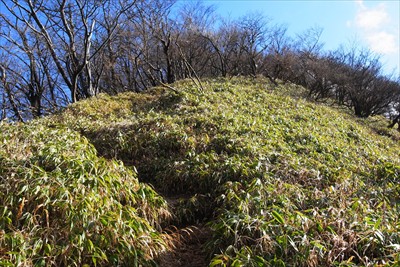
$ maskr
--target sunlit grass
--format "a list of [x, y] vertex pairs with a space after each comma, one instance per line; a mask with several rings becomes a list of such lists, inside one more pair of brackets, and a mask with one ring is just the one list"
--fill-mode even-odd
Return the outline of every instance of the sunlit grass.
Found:
[[105, 160], [97, 157], [95, 148], [78, 134], [66, 128], [50, 128], [43, 126], [39, 120], [25, 125], [11, 125], [1, 124], [0, 143], [0, 254], [0, 266], [81, 266], [85, 264], [103, 266], [127, 264], [135, 261], [142, 264], [148, 264], [155, 256], [166, 248], [163, 237], [156, 229], [161, 221], [169, 215], [164, 201], [150, 187], [138, 183], [136, 173], [124, 167], [121, 162]]
[[[74, 208], [83, 222], [97, 221], [85, 213], [104, 204], [111, 212], [124, 211], [126, 224], [120, 224], [106, 216], [99, 225], [109, 230], [134, 233], [124, 239], [121, 250], [108, 252], [122, 262], [131, 254], [119, 254], [123, 248], [138, 254], [132, 257], [142, 261], [144, 265], [165, 247], [159, 225], [169, 224], [165, 203], [153, 190], [137, 181], [135, 171], [140, 181], [150, 183], [163, 195], [184, 197], [173, 210], [175, 224], [188, 224], [206, 220], [213, 231], [207, 247], [211, 266], [370, 266], [399, 264], [400, 240], [399, 202], [400, 198], [400, 177], [399, 136], [396, 130], [386, 129], [387, 121], [377, 117], [366, 120], [355, 119], [350, 113], [321, 104], [311, 103], [302, 98], [305, 89], [289, 84], [272, 85], [265, 79], [232, 78], [203, 81], [204, 93], [200, 94], [191, 81], [182, 81], [173, 85], [180, 93], [161, 88], [139, 94], [129, 93], [111, 97], [104, 95], [74, 104], [58, 115], [37, 121], [27, 126], [4, 126], [8, 133], [2, 133], [3, 147], [2, 162], [8, 162], [0, 175], [14, 184], [29, 184], [27, 175], [42, 177], [35, 168], [40, 168], [49, 177], [62, 177], [62, 181], [76, 194], [75, 201], [84, 195], [80, 190], [84, 187], [89, 203]], [[17, 215], [23, 195], [18, 188], [13, 191], [2, 191], [2, 198], [13, 192], [13, 210]], [[39, 208], [36, 212], [41, 212], [44, 227], [47, 223], [44, 209]], [[43, 183], [38, 188], [56, 188], [53, 184]], [[46, 202], [38, 198], [31, 210]], [[110, 197], [100, 201], [96, 196], [100, 193]], [[130, 220], [142, 222], [138, 228]], [[144, 239], [128, 239], [143, 234]], [[53, 199], [64, 199], [58, 192]], [[115, 179], [98, 177], [116, 177], [117, 182], [106, 182]], [[18, 223], [11, 217], [13, 228]], [[105, 183], [105, 193], [99, 183]], [[108, 161], [97, 156], [113, 159]], [[38, 133], [29, 135], [34, 129]], [[125, 165], [115, 161], [122, 160]]]

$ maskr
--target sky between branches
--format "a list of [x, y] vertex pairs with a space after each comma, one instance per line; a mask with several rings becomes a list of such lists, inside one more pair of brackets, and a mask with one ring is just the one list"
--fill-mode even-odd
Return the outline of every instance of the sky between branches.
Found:
[[389, 1], [341, 0], [332, 1], [320, 0], [291, 0], [272, 1], [264, 0], [253, 1], [237, 0], [205, 0], [205, 4], [214, 5], [218, 14], [225, 18], [235, 19], [252, 12], [259, 12], [271, 19], [273, 23], [282, 24], [287, 25], [289, 36], [294, 36], [301, 33], [307, 29], [314, 26], [318, 26], [323, 28], [323, 33], [321, 37], [325, 50], [333, 50], [337, 48], [341, 45], [350, 46], [355, 42], [361, 47], [365, 47], [382, 56], [381, 61], [384, 65], [385, 74], [389, 74], [393, 72], [396, 76], [400, 76], [400, 56], [399, 52], [400, 48], [399, 42], [400, 30], [400, 0], [394, 0]]

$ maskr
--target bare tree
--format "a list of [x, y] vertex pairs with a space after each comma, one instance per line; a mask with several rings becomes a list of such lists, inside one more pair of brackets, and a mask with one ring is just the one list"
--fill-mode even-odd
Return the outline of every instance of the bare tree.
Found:
[[340, 78], [335, 81], [339, 88], [342, 88], [343, 94], [341, 101], [348, 106], [354, 109], [355, 116], [366, 117], [378, 114], [383, 114], [392, 102], [396, 94], [398, 84], [387, 77], [381, 75], [382, 67], [379, 56], [374, 54], [370, 50], [364, 49], [359, 49], [353, 45], [347, 52], [343, 47], [336, 51], [336, 56], [335, 60], [337, 65], [342, 67], [338, 69]]
[[216, 59], [214, 59], [212, 67], [216, 70], [216, 75], [225, 77], [229, 75], [239, 74], [239, 58], [240, 54], [239, 39], [239, 29], [235, 23], [230, 21], [222, 21], [221, 26], [215, 31], [206, 31], [202, 33], [202, 37], [208, 41], [211, 45], [212, 49], [210, 54], [215, 54]]
[[263, 60], [262, 61], [263, 54], [271, 44], [272, 40], [271, 36], [269, 32], [268, 24], [268, 20], [264, 18], [262, 14], [254, 13], [256, 14], [249, 14], [239, 19], [237, 23], [240, 30], [240, 52], [245, 56], [244, 60], [249, 69], [245, 70], [243, 74], [257, 75], [262, 64]]
[[6, 117], [8, 112], [7, 111], [7, 107], [5, 102], [7, 98], [10, 105], [10, 110], [15, 118], [19, 121], [23, 122], [24, 120], [20, 110], [20, 104], [18, 103], [18, 99], [13, 91], [8, 79], [8, 76], [6, 75], [6, 71], [5, 67], [1, 66], [0, 67], [2, 75], [1, 80], [1, 84], [3, 88], [3, 92], [4, 92], [2, 97], [3, 99], [2, 103], [3, 105], [3, 113], [2, 117]]
[[310, 67], [313, 62], [318, 59], [323, 46], [324, 45], [320, 42], [323, 29], [319, 27], [313, 27], [308, 29], [302, 33], [297, 35], [297, 39], [294, 43], [294, 51], [296, 55], [296, 59], [291, 67], [291, 75], [290, 79], [291, 81], [304, 86], [307, 87], [307, 79], [314, 74]]
[[180, 9], [176, 20], [179, 27], [179, 38], [176, 43], [180, 57], [179, 60], [181, 74], [181, 78], [201, 76], [206, 77], [213, 76], [215, 72], [214, 68], [210, 67], [214, 64], [215, 57], [212, 44], [204, 37], [211, 33], [211, 29], [216, 20], [215, 11], [214, 6], [209, 5], [205, 5], [200, 1], [188, 2]]
[[127, 14], [132, 18], [123, 31], [121, 36], [126, 45], [121, 46], [126, 53], [120, 57], [120, 68], [130, 75], [124, 79], [129, 79], [137, 87], [143, 89], [159, 84], [160, 82], [171, 83], [175, 80], [174, 58], [175, 58], [173, 47], [174, 42], [177, 37], [175, 23], [169, 16], [171, 8], [175, 2], [174, 0], [166, 1], [156, 0], [140, 1], [135, 9], [131, 9]]
[[[38, 41], [43, 42], [48, 50], [55, 65], [64, 82], [69, 89], [71, 97], [71, 101], [74, 102], [82, 98], [93, 96], [99, 91], [93, 83], [91, 60], [101, 51], [112, 36], [114, 30], [117, 26], [123, 13], [134, 5], [135, 1], [120, 5], [107, 36], [102, 35], [104, 32], [104, 25], [100, 22], [105, 20], [103, 16], [109, 7], [110, 1], [81, 0], [68, 1], [66, 0], [61, 0], [50, 2], [26, 0], [22, 1], [18, 1], [14, 0], [10, 1], [1, 0], [2, 4], [7, 10], [9, 16], [22, 22], [34, 33]], [[93, 48], [94, 38], [102, 36], [102, 41], [98, 42], [97, 48]], [[123, 2], [116, 2], [112, 4], [119, 4]]]
[[280, 25], [276, 25], [271, 28], [270, 32], [271, 38], [271, 44], [268, 48], [267, 54], [264, 59], [264, 70], [263, 74], [267, 77], [276, 85], [276, 79], [281, 79], [286, 82], [289, 79], [290, 67], [294, 64], [293, 59], [295, 59], [291, 42], [290, 38], [286, 34], [287, 30], [286, 26]]
[[[0, 43], [0, 47], [3, 52], [2, 58], [0, 64], [2, 65], [4, 75], [7, 75], [7, 79], [3, 81], [3, 88], [7, 93], [10, 104], [17, 101], [19, 111], [22, 117], [30, 118], [40, 116], [44, 114], [49, 110], [58, 110], [60, 97], [64, 97], [63, 92], [57, 92], [57, 77], [52, 70], [52, 65], [51, 58], [39, 36], [34, 32], [22, 21], [18, 19], [12, 20], [0, 12], [0, 20], [2, 27], [0, 32], [3, 42]], [[5, 97], [2, 103], [6, 103]]]

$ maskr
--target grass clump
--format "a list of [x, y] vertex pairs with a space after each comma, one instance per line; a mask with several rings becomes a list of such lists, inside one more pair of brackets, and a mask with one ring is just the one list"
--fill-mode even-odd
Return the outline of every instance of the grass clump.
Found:
[[123, 265], [128, 266], [149, 265], [157, 254], [165, 250], [166, 245], [162, 235], [157, 230], [162, 217], [168, 216], [165, 201], [161, 198], [149, 187], [138, 182], [136, 173], [124, 167], [121, 162], [106, 160], [98, 157], [95, 149], [88, 141], [77, 133], [66, 128], [50, 128], [42, 125], [39, 120], [25, 125], [15, 125], [1, 124], [0, 145], [0, 266], [98, 266]]

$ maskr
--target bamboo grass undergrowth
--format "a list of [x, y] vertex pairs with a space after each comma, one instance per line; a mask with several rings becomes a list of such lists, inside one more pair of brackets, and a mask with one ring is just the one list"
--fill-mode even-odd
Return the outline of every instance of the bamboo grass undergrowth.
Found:
[[[157, 255], [168, 249], [168, 241], [163, 235], [163, 226], [173, 224], [206, 223], [213, 230], [206, 248], [210, 266], [395, 266], [400, 260], [400, 225], [399, 218], [400, 182], [399, 132], [386, 128], [385, 118], [356, 119], [348, 112], [320, 103], [313, 103], [303, 98], [303, 88], [290, 84], [271, 85], [267, 79], [234, 77], [230, 79], [205, 79], [202, 93], [189, 80], [175, 83], [176, 92], [160, 87], [144, 93], [127, 93], [114, 96], [103, 95], [71, 105], [63, 113], [22, 126], [3, 125], [0, 157], [2, 165], [0, 176], [7, 180], [2, 189], [0, 197], [10, 202], [2, 211], [6, 216], [2, 223], [3, 232], [25, 246], [35, 247], [37, 236], [48, 236], [47, 225], [57, 225], [50, 218], [68, 210], [83, 223], [58, 231], [62, 237], [76, 231], [73, 242], [91, 248], [89, 240], [95, 248], [86, 250], [58, 245], [51, 249], [55, 256], [46, 256], [46, 244], [30, 249], [50, 263], [64, 257], [64, 251], [77, 255], [76, 262], [87, 260], [92, 264], [94, 251], [98, 251], [97, 265], [107, 264], [114, 265], [134, 259], [144, 266], [157, 263]], [[97, 233], [105, 231], [116, 233], [120, 241], [82, 238], [82, 229], [89, 228]], [[178, 201], [179, 205], [173, 209], [167, 207], [165, 201], [152, 187], [167, 197], [184, 195], [188, 200]], [[17, 263], [16, 254], [3, 254], [3, 262]], [[107, 251], [101, 245], [121, 242], [119, 249]], [[25, 222], [32, 226], [32, 240], [26, 239]], [[104, 206], [105, 213], [88, 214]], [[131, 251], [125, 259], [120, 253], [125, 249]], [[38, 186], [41, 193], [32, 194], [30, 190]], [[0, 240], [4, 243], [11, 238], [3, 235]], [[15, 220], [22, 202], [21, 217]], [[120, 210], [119, 219], [112, 217]], [[97, 222], [89, 226], [82, 222]], [[50, 209], [57, 202], [59, 208]], [[108, 198], [96, 198], [99, 194]]]

